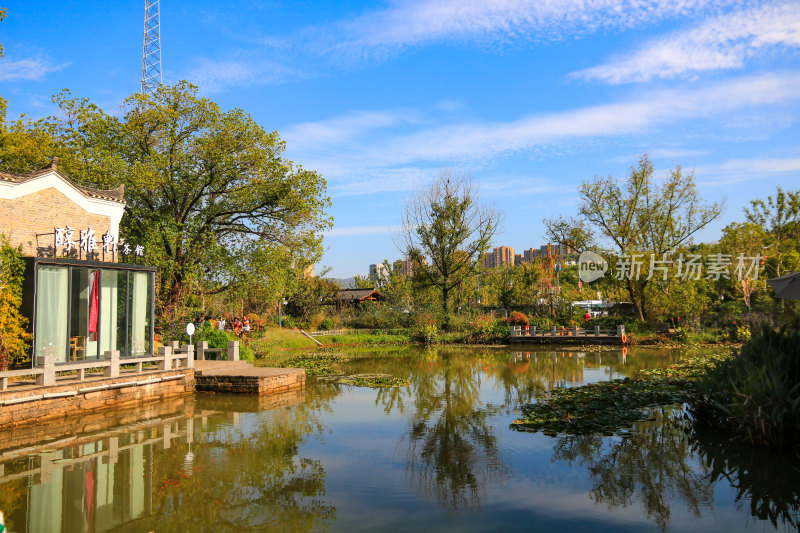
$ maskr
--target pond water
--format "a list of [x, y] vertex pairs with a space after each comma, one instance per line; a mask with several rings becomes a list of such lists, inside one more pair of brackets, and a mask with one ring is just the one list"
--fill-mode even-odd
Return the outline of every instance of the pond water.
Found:
[[70, 532], [301, 531], [528, 531], [793, 531], [800, 515], [800, 457], [733, 446], [721, 436], [691, 434], [679, 410], [658, 410], [629, 437], [554, 437], [511, 430], [519, 404], [533, 401], [549, 389], [631, 375], [640, 368], [664, 366], [682, 357], [679, 351], [644, 350], [587, 352], [533, 348], [402, 348], [346, 350], [349, 361], [340, 365], [345, 373], [384, 373], [410, 380], [409, 387], [373, 389], [308, 380], [306, 391], [267, 397], [200, 395], [135, 409], [97, 413], [0, 432], [0, 507], [10, 531], [22, 533]]

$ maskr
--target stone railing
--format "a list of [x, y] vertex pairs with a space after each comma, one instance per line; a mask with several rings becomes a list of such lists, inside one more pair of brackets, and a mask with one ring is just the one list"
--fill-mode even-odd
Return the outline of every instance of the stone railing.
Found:
[[[227, 347], [228, 348], [208, 348], [208, 341], [199, 341], [197, 344], [197, 360], [201, 360], [220, 359], [219, 355], [223, 353], [227, 355], [227, 361], [239, 361], [239, 341], [229, 341]], [[215, 357], [208, 357], [213, 354]]]
[[120, 367], [134, 365], [133, 373], [127, 370], [125, 374], [144, 374], [143, 364], [148, 363], [156, 363], [156, 370], [161, 371], [194, 367], [194, 346], [190, 345], [179, 346], [179, 342], [174, 342], [167, 346], [159, 347], [156, 356], [130, 357], [121, 358], [119, 351], [105, 351], [102, 359], [92, 361], [56, 363], [54, 354], [47, 354], [37, 358], [37, 364], [34, 368], [6, 371], [0, 371], [0, 392], [7, 390], [9, 378], [25, 376], [35, 376], [37, 386], [51, 386], [56, 384], [56, 372], [77, 371], [76, 379], [84, 382], [86, 370], [100, 368], [104, 370], [104, 377], [114, 378], [120, 376]]

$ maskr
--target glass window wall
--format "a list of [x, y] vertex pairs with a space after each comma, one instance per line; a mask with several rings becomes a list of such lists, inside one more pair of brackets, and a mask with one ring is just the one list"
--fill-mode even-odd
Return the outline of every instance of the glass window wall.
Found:
[[37, 358], [52, 352], [56, 357], [56, 362], [95, 360], [101, 358], [103, 353], [110, 350], [119, 350], [122, 357], [152, 355], [152, 300], [153, 274], [149, 272], [61, 265], [38, 265], [35, 319], [35, 354]]
[[36, 340], [35, 353], [36, 358], [51, 354], [55, 355], [56, 362], [66, 362], [67, 358], [68, 340], [67, 333], [68, 329], [69, 281], [69, 269], [64, 267], [41, 265], [38, 269], [36, 300], [36, 322], [34, 335]]

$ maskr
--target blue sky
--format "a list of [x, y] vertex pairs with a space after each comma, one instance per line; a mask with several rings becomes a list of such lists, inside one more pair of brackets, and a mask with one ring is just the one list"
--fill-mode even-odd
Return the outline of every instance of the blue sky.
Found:
[[[324, 264], [337, 278], [366, 273], [370, 263], [401, 257], [392, 241], [406, 197], [445, 168], [471, 173], [483, 200], [505, 212], [505, 230], [495, 241], [521, 250], [544, 243], [543, 217], [575, 214], [578, 184], [597, 175], [623, 177], [642, 153], [648, 152], [660, 177], [676, 164], [695, 172], [699, 190], [706, 201], [725, 201], [723, 218], [699, 236], [712, 241], [727, 222], [743, 219], [742, 210], [752, 199], [774, 193], [777, 186], [800, 189], [800, 3], [795, 1], [652, 0], [420, 0], [361, 2], [161, 0], [163, 81], [189, 80], [225, 108], [241, 107], [269, 130], [278, 130], [287, 145], [286, 155], [296, 163], [321, 172], [328, 181], [335, 227], [325, 240]], [[126, 95], [139, 90], [144, 1], [49, 2], [5, 0], [9, 17], [0, 24], [0, 40], [7, 54], [0, 62], [0, 92], [9, 102], [9, 115], [45, 116], [56, 112], [49, 98], [64, 87], [114, 113]]]

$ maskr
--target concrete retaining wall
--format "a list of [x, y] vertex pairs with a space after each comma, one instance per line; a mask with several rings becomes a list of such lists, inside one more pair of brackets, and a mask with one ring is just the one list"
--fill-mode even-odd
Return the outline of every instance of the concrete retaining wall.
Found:
[[80, 412], [92, 412], [104, 409], [117, 409], [136, 406], [146, 403], [194, 393], [194, 370], [184, 368], [179, 370], [149, 373], [145, 375], [127, 376], [94, 380], [86, 382], [78, 382], [0, 394], [0, 427], [21, 425], [33, 421], [60, 418]]
[[249, 375], [230, 375], [224, 374], [196, 375], [195, 389], [199, 392], [237, 393], [262, 395], [285, 392], [305, 387], [305, 371], [301, 369], [281, 369], [281, 373], [269, 376]]

